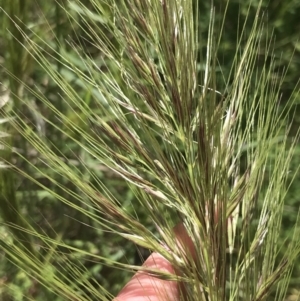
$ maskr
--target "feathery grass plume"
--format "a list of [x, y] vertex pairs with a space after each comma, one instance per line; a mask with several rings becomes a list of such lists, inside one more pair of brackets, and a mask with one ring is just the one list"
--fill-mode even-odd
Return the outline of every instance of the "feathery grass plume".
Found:
[[[58, 38], [55, 43], [11, 18], [20, 35], [15, 37], [59, 89], [59, 102], [55, 102], [37, 86], [28, 84], [7, 67], [6, 71], [15, 82], [23, 85], [33, 101], [28, 101], [11, 88], [10, 92], [21, 106], [12, 103], [1, 111], [3, 117], [10, 118], [10, 125], [29, 144], [34, 156], [29, 158], [20, 146], [17, 150], [1, 136], [1, 142], [5, 149], [14, 152], [14, 160], [2, 159], [20, 178], [29, 179], [35, 186], [78, 213], [75, 218], [105, 233], [103, 244], [108, 244], [119, 236], [149, 250], [158, 252], [170, 261], [181, 277], [136, 266], [72, 244], [59, 233], [46, 231], [28, 216], [27, 225], [6, 219], [4, 223], [10, 232], [22, 231], [34, 240], [35, 252], [28, 252], [13, 242], [21, 238], [15, 236], [11, 240], [1, 234], [1, 248], [6, 252], [8, 260], [33, 279], [40, 291], [44, 287], [59, 300], [110, 300], [117, 291], [108, 291], [111, 283], [106, 284], [91, 277], [83, 261], [132, 272], [143, 270], [170, 281], [182, 281], [185, 286], [185, 300], [265, 300], [271, 293], [274, 300], [284, 300], [292, 267], [300, 249], [297, 230], [282, 258], [278, 258], [280, 244], [278, 240], [284, 199], [288, 186], [289, 166], [297, 138], [291, 141], [288, 137], [289, 129], [288, 119], [293, 102], [293, 96], [284, 108], [279, 107], [281, 77], [279, 82], [273, 78], [272, 65], [266, 62], [261, 70], [257, 69], [258, 49], [263, 46], [268, 54], [273, 50], [271, 42], [262, 40], [262, 14], [259, 8], [255, 20], [246, 20], [241, 29], [231, 70], [228, 74], [220, 72], [219, 49], [223, 23], [216, 25], [213, 5], [206, 36], [200, 27], [201, 13], [199, 1], [173, 0], [126, 0], [114, 1], [96, 0], [84, 1], [74, 0], [55, 2], [75, 30], [73, 38], [64, 37], [68, 43], [67, 48]], [[183, 223], [195, 246], [195, 260], [176, 244], [172, 229], [179, 221]], [[130, 204], [109, 189], [104, 177], [111, 173], [122, 183], [126, 183], [134, 195]], [[96, 59], [86, 50], [91, 46], [101, 54]], [[245, 32], [244, 27], [247, 22], [253, 22], [251, 32]], [[39, 131], [37, 120], [46, 126], [45, 132]], [[101, 166], [104, 176], [99, 175], [97, 166]], [[32, 115], [24, 114], [23, 107]]]

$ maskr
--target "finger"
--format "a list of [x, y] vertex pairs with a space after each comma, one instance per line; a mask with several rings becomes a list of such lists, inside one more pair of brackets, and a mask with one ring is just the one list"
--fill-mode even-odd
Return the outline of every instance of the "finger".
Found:
[[[150, 275], [145, 272], [141, 271], [136, 273], [133, 277], [122, 290], [114, 301], [175, 301], [179, 300], [179, 295], [178, 286], [177, 282], [164, 280], [158, 278]], [[144, 263], [143, 266], [149, 268], [157, 269], [161, 271], [170, 273], [175, 274], [174, 270], [171, 264], [163, 257], [157, 253], [152, 253]]]
[[[126, 286], [122, 290], [114, 301], [174, 301], [179, 300], [180, 290], [182, 291], [183, 286], [178, 284], [178, 282], [159, 279], [157, 277], [151, 276], [145, 272], [139, 271], [141, 272], [136, 273]], [[195, 254], [195, 250], [191, 238], [189, 237], [183, 224], [179, 223], [173, 230], [178, 244], [185, 254], [194, 258]], [[171, 264], [163, 257], [157, 253], [153, 253], [148, 258], [143, 265], [148, 268], [158, 269], [158, 270], [171, 273], [176, 274]]]
[[179, 246], [186, 256], [195, 260], [196, 256], [196, 250], [191, 238], [189, 236], [183, 224], [184, 223], [180, 223], [176, 225], [173, 230], [178, 244]]

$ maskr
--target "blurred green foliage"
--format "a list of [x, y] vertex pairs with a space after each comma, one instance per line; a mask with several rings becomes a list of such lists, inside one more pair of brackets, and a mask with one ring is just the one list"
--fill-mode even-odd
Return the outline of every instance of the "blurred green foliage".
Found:
[[[96, 254], [124, 262], [136, 263], [139, 257], [139, 251], [132, 243], [99, 229], [92, 220], [86, 219], [75, 210], [56, 200], [46, 189], [56, 190], [57, 195], [65, 193], [51, 183], [48, 179], [22, 162], [21, 168], [31, 172], [33, 178], [38, 178], [45, 186], [44, 191], [23, 177], [14, 175], [7, 183], [3, 180], [2, 185], [11, 185], [5, 188], [14, 190], [19, 213], [54, 239], [67, 241], [72, 245]], [[101, 69], [114, 73], [115, 69], [113, 65], [101, 65], [102, 53], [79, 26], [85, 26], [77, 13], [80, 8], [70, 1], [43, 1], [25, 0], [0, 0], [0, 6], [28, 33], [27, 26], [48, 40], [63, 57], [86, 73], [85, 65], [79, 58], [78, 53], [90, 56]], [[0, 65], [4, 67], [0, 69], [1, 92], [0, 97], [1, 102], [12, 96], [17, 104], [19, 97], [38, 108], [41, 113], [54, 123], [68, 130], [68, 124], [60, 124], [60, 120], [52, 120], [51, 112], [41, 103], [26, 91], [20, 82], [8, 77], [4, 68], [22, 80], [31, 88], [47, 96], [59, 110], [64, 112], [75, 124], [85, 127], [88, 123], [62, 100], [59, 88], [49, 79], [42, 66], [37, 64], [19, 44], [26, 42], [4, 11], [0, 10], [0, 20], [5, 20], [0, 28]], [[277, 74], [287, 73], [282, 88], [282, 98], [277, 100], [282, 107], [299, 81], [300, 59], [300, 44], [299, 40], [300, 24], [300, 2], [296, 0], [284, 1], [277, 0], [269, 1], [265, 0], [264, 5], [264, 30], [263, 35], [266, 42], [273, 36], [275, 41], [271, 46], [275, 50], [270, 53], [277, 59], [273, 72], [275, 82], [278, 78]], [[149, 217], [143, 214], [143, 208], [139, 208], [132, 192], [123, 181], [100, 164], [93, 157], [83, 158], [81, 149], [72, 143], [71, 137], [75, 133], [70, 131], [70, 139], [62, 138], [60, 132], [46, 127], [44, 122], [20, 104], [19, 109], [28, 121], [37, 124], [39, 129], [53, 144], [53, 151], [63, 157], [66, 163], [71, 163], [75, 166], [80, 166], [80, 160], [84, 161], [87, 168], [93, 171], [94, 179], [84, 170], [78, 170], [84, 179], [90, 181], [97, 187], [99, 179], [104, 182], [107, 188], [132, 214], [136, 214], [145, 225], [150, 225]], [[229, 73], [237, 43], [237, 38], [241, 30], [249, 31], [255, 17], [258, 0], [232, 0], [229, 5], [219, 52], [220, 76]], [[0, 254], [0, 300], [26, 300], [26, 297], [33, 300], [63, 300], [44, 289], [36, 282], [28, 278], [24, 272], [15, 268], [5, 254]], [[107, 288], [111, 293], [116, 293], [130, 276], [128, 271], [114, 271], [95, 262], [91, 262], [85, 255], [73, 253], [68, 255], [68, 259], [83, 266], [86, 272], [82, 277], [92, 277]], [[300, 202], [299, 178], [296, 178], [287, 195], [282, 227], [282, 242], [291, 235], [291, 228], [295, 223]], [[57, 62], [53, 51], [53, 58], [51, 62], [69, 82], [85, 101], [88, 106], [92, 94], [102, 100], [95, 90], [89, 87], [66, 68]], [[204, 38], [208, 30], [210, 9], [210, 1], [200, 1], [200, 33]], [[21, 137], [13, 136], [12, 142], [16, 147], [21, 148], [24, 154], [38, 165], [39, 159], [36, 154]], [[224, 15], [227, 0], [220, 0], [216, 5], [216, 24], [220, 26]], [[291, 293], [299, 291], [300, 261], [295, 267], [291, 283]], [[48, 265], [60, 269], [64, 274], [69, 272], [63, 268], [64, 256], [61, 262], [55, 262], [49, 257]], [[66, 5], [69, 2], [69, 13], [78, 21], [78, 25], [64, 14], [59, 5]], [[300, 125], [299, 110], [295, 108], [292, 127], [296, 131]], [[272, 60], [264, 55], [264, 49], [258, 49], [258, 55], [262, 64]], [[45, 169], [44, 173], [59, 181], [63, 181], [54, 170]], [[105, 26], [105, 18], [110, 18], [109, 13], [100, 17], [95, 11], [94, 18]], [[70, 182], [65, 184], [74, 191], [79, 191], [75, 184]], [[295, 169], [300, 163], [299, 156], [295, 156], [293, 163]], [[247, 17], [249, 28], [242, 29], [241, 25]], [[199, 45], [199, 51], [205, 51], [206, 39], [203, 39], [203, 45]], [[2, 132], [10, 131], [3, 122], [0, 127]], [[5, 228], [0, 225], [0, 231], [5, 232]], [[38, 37], [30, 36], [38, 43]], [[220, 89], [224, 88], [224, 83], [220, 82]], [[89, 7], [89, 1], [85, 0], [84, 3]], [[8, 154], [15, 161], [13, 154]], [[297, 150], [300, 155], [300, 145]]]

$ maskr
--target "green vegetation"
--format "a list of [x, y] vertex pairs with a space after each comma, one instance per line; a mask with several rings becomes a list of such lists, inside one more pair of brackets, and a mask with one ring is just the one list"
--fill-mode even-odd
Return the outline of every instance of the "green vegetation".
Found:
[[[300, 231], [298, 219], [299, 116], [299, 95], [300, 45], [298, 40], [300, 7], [299, 1], [221, 1], [214, 5], [207, 1], [168, 0], [60, 0], [54, 1], [0, 0], [0, 15], [3, 25], [0, 31], [0, 130], [1, 140], [0, 199], [1, 221], [0, 300], [110, 300], [140, 267], [142, 255], [154, 250], [159, 252], [179, 270], [187, 288], [188, 300], [298, 300], [300, 269]], [[197, 260], [193, 263], [175, 246], [172, 228], [182, 220], [197, 249]], [[175, 276], [156, 272], [159, 276], [173, 281]], [[173, 252], [167, 252], [162, 244], [168, 246]]]

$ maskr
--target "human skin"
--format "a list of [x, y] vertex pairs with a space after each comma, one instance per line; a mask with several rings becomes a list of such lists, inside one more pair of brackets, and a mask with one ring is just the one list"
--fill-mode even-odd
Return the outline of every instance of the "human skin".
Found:
[[[183, 285], [176, 281], [171, 281], [163, 280], [147, 274], [146, 272], [140, 271], [135, 274], [132, 278], [125, 286], [113, 301], [175, 301], [180, 300], [180, 295], [183, 289]], [[147, 259], [144, 263], [143, 266], [148, 268], [155, 269], [165, 272], [171, 273], [175, 275], [176, 273], [170, 262], [158, 253], [154, 252]], [[195, 250], [193, 244], [182, 223], [179, 223], [173, 230], [178, 243], [184, 252], [189, 252], [194, 258], [195, 254]]]

